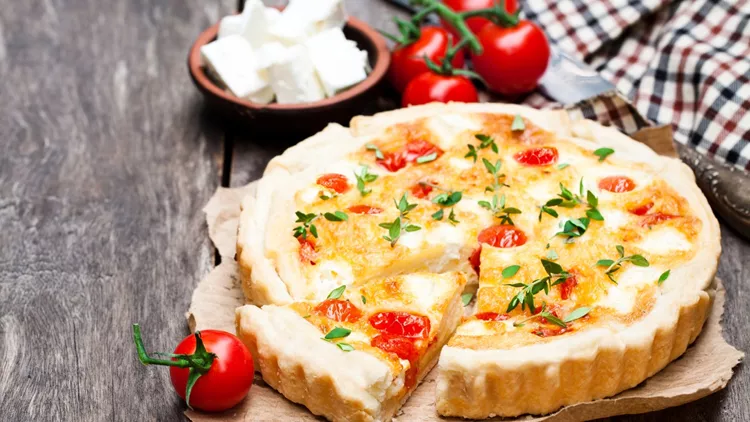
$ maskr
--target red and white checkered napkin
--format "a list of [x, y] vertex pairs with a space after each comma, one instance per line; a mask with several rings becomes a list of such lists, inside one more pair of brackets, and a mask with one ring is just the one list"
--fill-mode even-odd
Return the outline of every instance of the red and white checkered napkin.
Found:
[[[525, 15], [543, 26], [550, 39], [565, 51], [589, 63], [606, 79], [610, 80], [645, 118], [658, 124], [671, 124], [676, 141], [750, 171], [750, 41], [750, 1], [744, 0], [526, 0], [523, 5]], [[585, 117], [598, 117], [600, 121], [611, 121], [629, 133], [641, 126], [638, 118], [625, 110], [620, 102], [608, 104], [604, 101], [582, 110]], [[525, 101], [537, 107], [555, 106], [536, 93]]]

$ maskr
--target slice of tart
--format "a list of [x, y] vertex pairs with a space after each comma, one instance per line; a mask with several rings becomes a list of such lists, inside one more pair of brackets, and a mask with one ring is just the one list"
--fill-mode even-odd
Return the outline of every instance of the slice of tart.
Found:
[[311, 412], [333, 421], [389, 421], [435, 363], [440, 350], [454, 330], [463, 313], [462, 294], [466, 281], [460, 272], [442, 274], [417, 273], [389, 277], [337, 288], [323, 301], [296, 302], [285, 306], [267, 305], [261, 308], [249, 305], [237, 309], [237, 333], [252, 353], [265, 381], [291, 401], [305, 405]]

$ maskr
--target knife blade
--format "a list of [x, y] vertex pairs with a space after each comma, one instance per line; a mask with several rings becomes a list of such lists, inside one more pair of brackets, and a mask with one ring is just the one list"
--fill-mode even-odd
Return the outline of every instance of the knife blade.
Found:
[[[679, 156], [695, 173], [698, 185], [706, 196], [715, 212], [744, 237], [750, 240], [750, 174], [739, 169], [699, 153], [693, 148], [673, 142]], [[568, 110], [578, 109], [586, 102], [595, 101], [597, 97], [617, 95], [626, 103], [626, 98], [619, 95], [615, 85], [601, 76], [598, 72], [552, 43], [551, 44], [551, 56], [547, 71], [539, 83], [539, 92], [549, 99], [561, 104]], [[654, 125], [641, 115], [635, 107], [628, 103], [628, 108], [638, 128]], [[410, 4], [408, 0], [385, 0], [411, 14], [416, 13], [417, 9]], [[431, 24], [440, 24], [439, 19], [431, 14], [426, 21]]]

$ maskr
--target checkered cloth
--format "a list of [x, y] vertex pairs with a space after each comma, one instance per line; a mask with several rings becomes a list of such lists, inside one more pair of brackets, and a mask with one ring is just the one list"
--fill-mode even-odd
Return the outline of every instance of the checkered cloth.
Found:
[[[526, 0], [523, 5], [525, 15], [542, 26], [552, 41], [565, 51], [589, 63], [618, 88], [644, 117], [655, 123], [672, 125], [676, 141], [693, 146], [699, 151], [750, 171], [750, 47], [750, 0]], [[552, 106], [539, 95], [533, 95], [526, 102], [538, 107]]]

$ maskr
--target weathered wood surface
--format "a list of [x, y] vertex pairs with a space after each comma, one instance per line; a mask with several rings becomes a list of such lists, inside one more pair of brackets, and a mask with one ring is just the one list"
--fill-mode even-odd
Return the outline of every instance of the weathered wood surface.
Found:
[[[193, 287], [214, 261], [200, 209], [218, 184], [237, 186], [259, 177], [266, 162], [285, 148], [283, 143], [266, 143], [207, 114], [186, 73], [185, 58], [192, 40], [203, 29], [234, 8], [234, 0], [206, 1], [151, 0], [129, 1], [58, 0], [6, 1], [0, 5], [0, 204], [0, 421], [48, 420], [183, 420], [184, 404], [172, 393], [167, 370], [142, 367], [136, 360], [130, 337], [130, 323], [141, 322], [149, 350], [167, 350], [188, 332], [183, 317]], [[744, 292], [750, 279], [750, 245], [725, 228], [720, 272], [727, 289], [726, 337], [741, 350], [750, 350], [750, 312]], [[652, 421], [661, 420], [750, 421], [750, 372], [742, 365], [727, 390], [692, 404], [653, 414], [616, 420]], [[391, 28], [387, 23], [394, 10], [377, 0], [348, 0], [352, 13], [380, 28]]]

